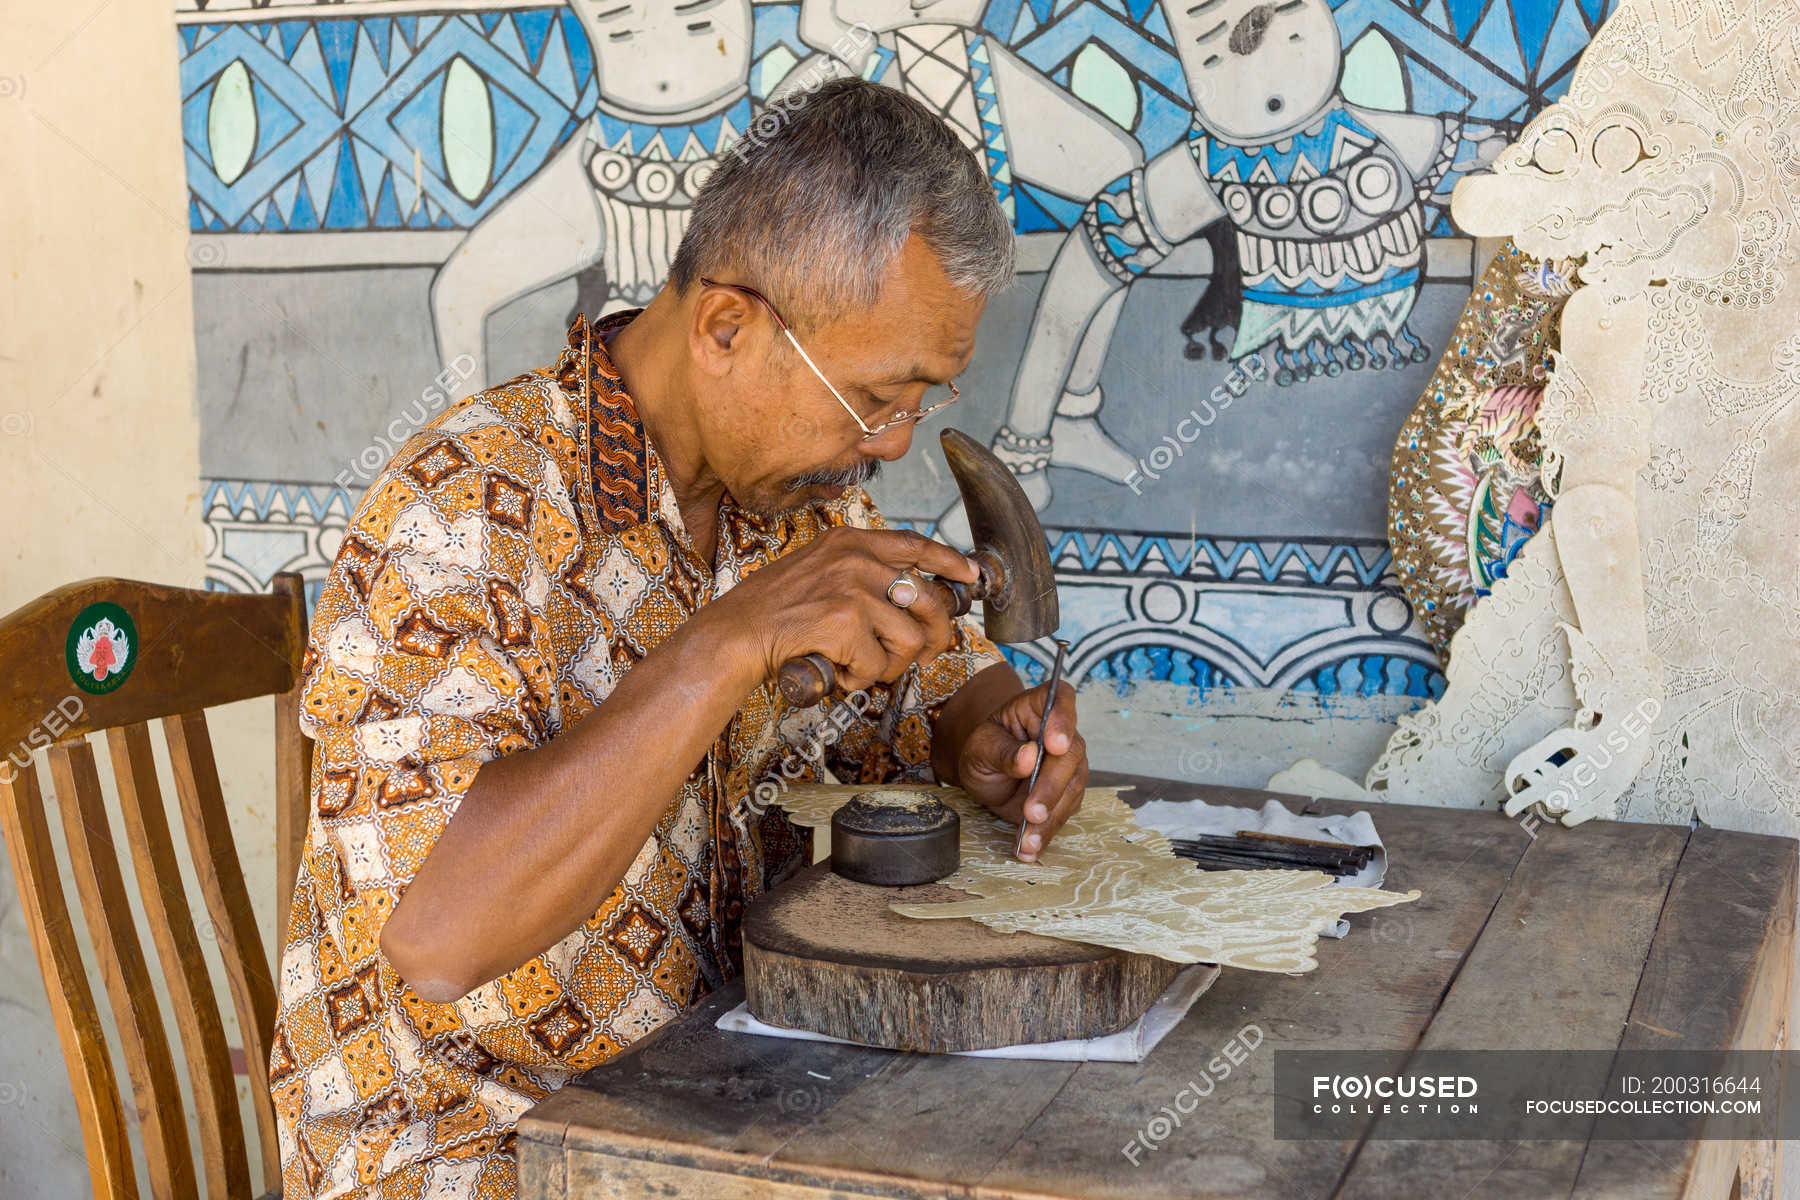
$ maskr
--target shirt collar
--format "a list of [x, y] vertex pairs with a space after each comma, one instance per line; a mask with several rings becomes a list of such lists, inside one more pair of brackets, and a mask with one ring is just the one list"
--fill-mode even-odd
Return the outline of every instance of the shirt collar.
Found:
[[577, 403], [577, 413], [584, 413], [583, 429], [594, 506], [603, 530], [622, 530], [651, 520], [654, 477], [653, 454], [635, 406], [608, 351], [608, 335], [630, 323], [641, 310], [617, 312], [592, 324], [579, 313], [568, 330], [568, 343], [555, 368], [557, 382]]
[[[634, 320], [643, 309], [629, 309], [590, 322], [579, 313], [569, 328], [568, 343], [556, 366], [556, 378], [563, 390], [584, 403], [587, 459], [595, 508], [603, 531], [617, 531], [660, 520], [689, 551], [693, 552], [672, 486], [607, 347], [611, 335]], [[764, 518], [743, 509], [727, 494], [721, 503], [719, 537], [732, 539], [733, 550], [748, 549], [747, 542], [757, 543], [769, 555], [779, 554], [792, 533], [786, 518]]]

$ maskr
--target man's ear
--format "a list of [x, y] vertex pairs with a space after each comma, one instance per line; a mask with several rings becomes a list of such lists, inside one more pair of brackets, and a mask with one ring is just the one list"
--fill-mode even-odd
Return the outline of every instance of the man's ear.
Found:
[[689, 339], [691, 353], [697, 366], [703, 373], [716, 377], [728, 375], [749, 349], [755, 338], [747, 328], [754, 319], [754, 300], [730, 288], [710, 287], [696, 283], [697, 294], [693, 303]]

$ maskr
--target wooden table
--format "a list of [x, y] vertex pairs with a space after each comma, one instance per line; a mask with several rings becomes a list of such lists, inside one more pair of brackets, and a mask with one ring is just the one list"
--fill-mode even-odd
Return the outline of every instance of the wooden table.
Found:
[[[1688, 1142], [1275, 1141], [1272, 1128], [1273, 1049], [1771, 1049], [1785, 1033], [1795, 905], [1795, 841], [1701, 829], [1602, 822], [1529, 831], [1493, 812], [1378, 805], [1371, 808], [1390, 853], [1389, 888], [1422, 890], [1421, 901], [1354, 917], [1348, 939], [1320, 941], [1317, 971], [1296, 977], [1228, 970], [1144, 1064], [1076, 1064], [921, 1055], [722, 1033], [712, 1023], [741, 1000], [741, 984], [725, 989], [612, 1061], [579, 1077], [520, 1120], [518, 1141], [523, 1200], [640, 1196], [709, 1198], [1266, 1196], [1271, 1197], [1632, 1197], [1728, 1195], [1742, 1160], [1746, 1198], [1775, 1167], [1774, 1143]], [[1266, 1039], [1189, 1117], [1134, 1166], [1122, 1149], [1250, 1021]], [[1267, 794], [1111, 775], [1098, 783], [1136, 782], [1140, 795], [1259, 805]], [[1353, 807], [1313, 801], [1319, 812]]]

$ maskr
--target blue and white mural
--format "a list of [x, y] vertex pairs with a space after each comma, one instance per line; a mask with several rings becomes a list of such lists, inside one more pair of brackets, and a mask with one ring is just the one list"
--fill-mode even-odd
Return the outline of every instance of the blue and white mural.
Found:
[[[641, 304], [659, 284], [710, 166], [788, 90], [847, 71], [905, 90], [940, 111], [984, 163], [1020, 238], [1021, 283], [991, 306], [956, 423], [996, 447], [1042, 510], [1060, 575], [1077, 682], [1180, 685], [1197, 705], [1232, 689], [1424, 700], [1443, 688], [1437, 662], [1396, 585], [1383, 533], [1391, 445], [1468, 295], [1475, 251], [1446, 218], [1449, 190], [1558, 93], [1607, 8], [1605, 0], [853, 0], [576, 0], [568, 5], [361, 0], [349, 16], [335, 3], [186, 1], [177, 10], [201, 379], [202, 457], [213, 585], [254, 590], [283, 568], [322, 580], [350, 511], [392, 447], [456, 396], [553, 357], [569, 315]], [[889, 515], [954, 539], [962, 527], [953, 485], [927, 450], [885, 474], [877, 495]]]

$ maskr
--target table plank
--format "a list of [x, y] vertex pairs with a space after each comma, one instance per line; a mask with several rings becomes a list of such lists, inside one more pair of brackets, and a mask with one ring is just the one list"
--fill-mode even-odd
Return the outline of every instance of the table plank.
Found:
[[[1049, 1192], [1068, 1197], [1211, 1196], [1323, 1197], [1330, 1194], [1355, 1149], [1355, 1142], [1272, 1141], [1274, 1050], [1309, 1048], [1409, 1049], [1422, 1033], [1464, 955], [1475, 941], [1530, 840], [1513, 822], [1459, 810], [1383, 805], [1371, 806], [1390, 855], [1389, 888], [1420, 888], [1423, 898], [1410, 904], [1353, 917], [1349, 939], [1320, 941], [1317, 971], [1294, 977], [1228, 970], [1189, 1016], [1142, 1065], [1084, 1064], [991, 1172], [980, 1178], [982, 1196]], [[1209, 1061], [1248, 1022], [1260, 1027], [1265, 1039], [1178, 1127], [1131, 1162], [1122, 1149], [1190, 1083], [1205, 1084]], [[1257, 808], [1271, 794], [1238, 792], [1218, 799]]]
[[[1775, 1049], [1788, 1010], [1797, 874], [1796, 841], [1699, 828], [1690, 836], [1640, 978], [1620, 1050]], [[1686, 1143], [1604, 1141], [1589, 1142], [1573, 1191], [1574, 1200], [1654, 1200], [1687, 1196], [1691, 1180], [1731, 1182], [1740, 1154], [1751, 1156], [1750, 1170], [1773, 1170], [1778, 1145], [1698, 1140]]]
[[[1420, 1043], [1419, 1049], [1614, 1050], [1619, 1044], [1647, 955], [1688, 836], [1686, 828], [1592, 821], [1575, 831], [1547, 827], [1537, 834]], [[1484, 1199], [1568, 1195], [1581, 1165], [1583, 1142], [1370, 1141], [1358, 1153], [1338, 1194], [1347, 1199], [1407, 1195], [1468, 1195], [1478, 1190]]]
[[815, 1042], [728, 1034], [713, 1027], [718, 1017], [744, 1000], [741, 981], [709, 995], [679, 1018], [644, 1038], [625, 1053], [587, 1072], [526, 1113], [518, 1125], [520, 1139], [579, 1147], [663, 1145], [675, 1130], [694, 1162], [764, 1162], [796, 1132], [898, 1057], [889, 1052]]
[[[742, 983], [727, 987], [631, 1051], [585, 1074], [529, 1112], [520, 1125], [520, 1141], [563, 1147], [568, 1195], [609, 1197], [622, 1184], [679, 1195], [693, 1194], [692, 1183], [709, 1171], [732, 1177], [704, 1194], [814, 1197], [833, 1190], [896, 1197], [943, 1196], [945, 1189], [918, 1178], [921, 1157], [943, 1159], [946, 1179], [954, 1179], [978, 1147], [970, 1145], [967, 1129], [1001, 1129], [988, 1111], [983, 1122], [971, 1122], [968, 1110], [888, 1112], [887, 1100], [867, 1101], [874, 1085], [888, 1076], [955, 1065], [960, 1095], [984, 1094], [997, 1111], [1051, 1076], [1058, 1087], [1074, 1064], [951, 1059], [718, 1031], [712, 1022], [742, 999]], [[834, 1156], [829, 1162], [775, 1161], [775, 1153], [798, 1132], [825, 1125], [833, 1129]], [[957, 1160], [932, 1151], [932, 1134], [962, 1133]], [[886, 1139], [896, 1122], [906, 1123], [906, 1133], [898, 1144]]]
[[[1076, 1072], [1078, 1064], [1011, 1060], [973, 1060], [941, 1055], [907, 1055], [800, 1131], [775, 1155], [776, 1164], [805, 1173], [846, 1166], [868, 1173], [905, 1179], [900, 1195], [939, 1196], [979, 1180], [999, 1161]], [[1121, 1072], [1135, 1069], [1124, 1064], [1106, 1064]]]
[[747, 1174], [721, 1174], [716, 1171], [646, 1159], [625, 1159], [592, 1151], [570, 1149], [565, 1164], [567, 1191], [556, 1196], [579, 1197], [583, 1200], [644, 1200], [647, 1196], [675, 1200], [861, 1200], [893, 1193], [862, 1188], [814, 1186], [804, 1182], [771, 1180]]

